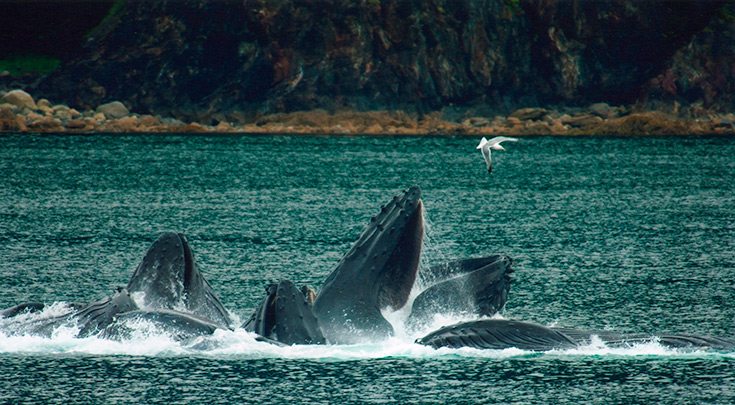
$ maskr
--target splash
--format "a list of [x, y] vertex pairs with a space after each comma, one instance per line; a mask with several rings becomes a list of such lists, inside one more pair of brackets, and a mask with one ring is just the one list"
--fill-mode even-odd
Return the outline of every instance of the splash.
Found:
[[419, 268], [419, 275], [414, 286], [414, 290], [418, 290], [413, 298], [426, 288], [427, 288], [432, 280], [424, 280], [421, 275], [429, 268], [431, 264], [444, 263], [448, 261], [445, 255], [437, 242], [435, 241], [433, 227], [432, 223], [429, 218], [426, 210], [422, 210], [423, 227], [424, 233], [423, 238], [422, 253], [420, 257]]
[[[621, 348], [608, 346], [596, 337], [587, 345], [571, 349], [557, 350], [542, 353], [514, 348], [499, 350], [483, 350], [468, 348], [453, 349], [447, 348], [434, 349], [414, 343], [415, 339], [436, 328], [470, 319], [459, 316], [435, 316], [431, 323], [423, 326], [418, 330], [407, 330], [402, 324], [410, 310], [404, 308], [397, 311], [385, 311], [385, 317], [394, 325], [396, 332], [395, 336], [384, 341], [350, 345], [307, 345], [279, 346], [259, 341], [256, 335], [239, 328], [233, 331], [220, 329], [210, 336], [200, 337], [184, 342], [178, 341], [145, 320], [130, 320], [127, 326], [133, 332], [123, 340], [108, 340], [96, 336], [83, 338], [75, 337], [78, 331], [74, 325], [64, 325], [57, 327], [49, 337], [7, 334], [0, 331], [0, 354], [11, 354], [66, 355], [70, 354], [156, 356], [203, 356], [217, 358], [231, 358], [260, 359], [264, 358], [307, 359], [322, 361], [341, 361], [388, 358], [428, 359], [447, 358], [485, 358], [489, 359], [595, 357], [610, 358], [651, 357], [720, 357], [735, 358], [735, 353], [722, 353], [700, 350], [695, 351], [666, 348], [654, 340]], [[55, 303], [40, 313], [18, 315], [32, 319], [68, 313], [71, 307], [64, 303]]]

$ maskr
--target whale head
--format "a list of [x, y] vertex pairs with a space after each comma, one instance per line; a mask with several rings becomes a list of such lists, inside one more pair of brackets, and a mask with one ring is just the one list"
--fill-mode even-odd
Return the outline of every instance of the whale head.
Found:
[[381, 208], [380, 213], [372, 218], [356, 242], [327, 278], [314, 304], [314, 311], [328, 341], [335, 343], [348, 343], [383, 339], [393, 335], [392, 325], [381, 315], [381, 310], [387, 307], [398, 309], [405, 305], [416, 279], [424, 233], [423, 208], [420, 188], [413, 186]]

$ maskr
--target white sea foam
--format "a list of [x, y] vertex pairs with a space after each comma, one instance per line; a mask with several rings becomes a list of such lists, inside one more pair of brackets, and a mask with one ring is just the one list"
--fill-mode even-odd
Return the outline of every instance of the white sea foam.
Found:
[[[0, 353], [28, 353], [49, 355], [68, 354], [159, 356], [204, 356], [211, 357], [311, 359], [326, 361], [337, 361], [395, 357], [410, 358], [479, 358], [500, 359], [531, 356], [556, 357], [584, 356], [624, 357], [647, 356], [721, 356], [735, 358], [735, 353], [721, 353], [706, 351], [687, 351], [668, 348], [654, 341], [632, 345], [624, 348], [611, 348], [598, 339], [594, 339], [587, 345], [572, 349], [557, 350], [541, 353], [513, 348], [501, 350], [481, 350], [469, 348], [453, 349], [445, 348], [435, 349], [414, 343], [415, 339], [436, 328], [466, 320], [459, 317], [448, 317], [436, 316], [431, 324], [419, 331], [408, 331], [401, 327], [396, 327], [396, 336], [381, 342], [349, 345], [308, 345], [278, 346], [256, 340], [256, 335], [241, 329], [233, 331], [218, 330], [211, 336], [201, 337], [181, 343], [143, 320], [130, 321], [128, 325], [132, 332], [127, 340], [117, 341], [95, 337], [75, 338], [78, 331], [73, 325], [64, 325], [56, 328], [50, 337], [43, 337], [24, 335], [13, 335], [8, 332], [0, 332]], [[70, 311], [66, 304], [60, 303], [48, 307], [39, 314], [22, 314], [23, 317], [47, 317], [53, 315], [62, 315]], [[386, 312], [386, 317], [397, 326], [407, 315], [404, 311]]]

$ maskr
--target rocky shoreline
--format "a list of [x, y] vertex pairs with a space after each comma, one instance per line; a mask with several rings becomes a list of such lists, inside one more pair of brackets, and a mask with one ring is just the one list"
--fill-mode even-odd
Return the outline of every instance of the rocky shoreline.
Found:
[[703, 110], [696, 112], [696, 117], [682, 115], [659, 111], [641, 110], [625, 106], [613, 106], [603, 103], [592, 104], [588, 108], [559, 110], [540, 108], [521, 108], [506, 116], [469, 116], [460, 120], [447, 120], [438, 112], [419, 116], [399, 111], [344, 111], [330, 112], [319, 110], [264, 115], [253, 120], [236, 123], [221, 121], [214, 125], [181, 121], [177, 119], [131, 112], [122, 102], [115, 101], [99, 105], [94, 109], [80, 111], [62, 104], [53, 104], [47, 99], [36, 100], [25, 91], [18, 89], [0, 93], [0, 132], [89, 134], [96, 133], [214, 133], [382, 135], [584, 135], [735, 135], [735, 113], [722, 114]]

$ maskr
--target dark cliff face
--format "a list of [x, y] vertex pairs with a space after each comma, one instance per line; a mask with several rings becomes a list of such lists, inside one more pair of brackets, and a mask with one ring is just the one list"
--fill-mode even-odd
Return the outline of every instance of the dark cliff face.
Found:
[[614, 103], [632, 103], [639, 97], [642, 85], [666, 66], [676, 51], [687, 44], [695, 34], [703, 30], [722, 6], [722, 2], [648, 1], [572, 1], [530, 0], [523, 4], [534, 31], [533, 54], [536, 68], [549, 79], [547, 93], [551, 98], [582, 102], [606, 101]]
[[[672, 2], [513, 0], [441, 0], [285, 1], [247, 0], [229, 1], [156, 1], [144, 2], [130, 1], [112, 18], [108, 18], [89, 43], [83, 56], [63, 66], [42, 82], [38, 90], [45, 96], [84, 107], [118, 98], [134, 110], [200, 120], [225, 119], [236, 121], [261, 113], [319, 108], [400, 109], [423, 112], [454, 106], [506, 111], [521, 106], [545, 104], [580, 105], [600, 101], [626, 103], [638, 101], [651, 86], [651, 81], [677, 61], [696, 56], [680, 51], [709, 27], [722, 12], [721, 2]], [[733, 35], [725, 23], [715, 28]], [[734, 82], [732, 71], [724, 81]]]
[[696, 116], [704, 114], [709, 110], [731, 112], [735, 107], [735, 4], [730, 3], [719, 10], [705, 29], [695, 35], [689, 43], [678, 49], [662, 71], [647, 83], [641, 102], [652, 104], [660, 108], [669, 108], [675, 110], [689, 105], [690, 115]]
[[64, 59], [68, 59], [78, 56], [80, 49], [79, 45], [83, 40], [86, 34], [97, 25], [111, 8], [113, 0], [80, 0], [70, 1], [36, 0], [5, 0], [0, 5], [0, 58], [21, 55], [44, 55]]

